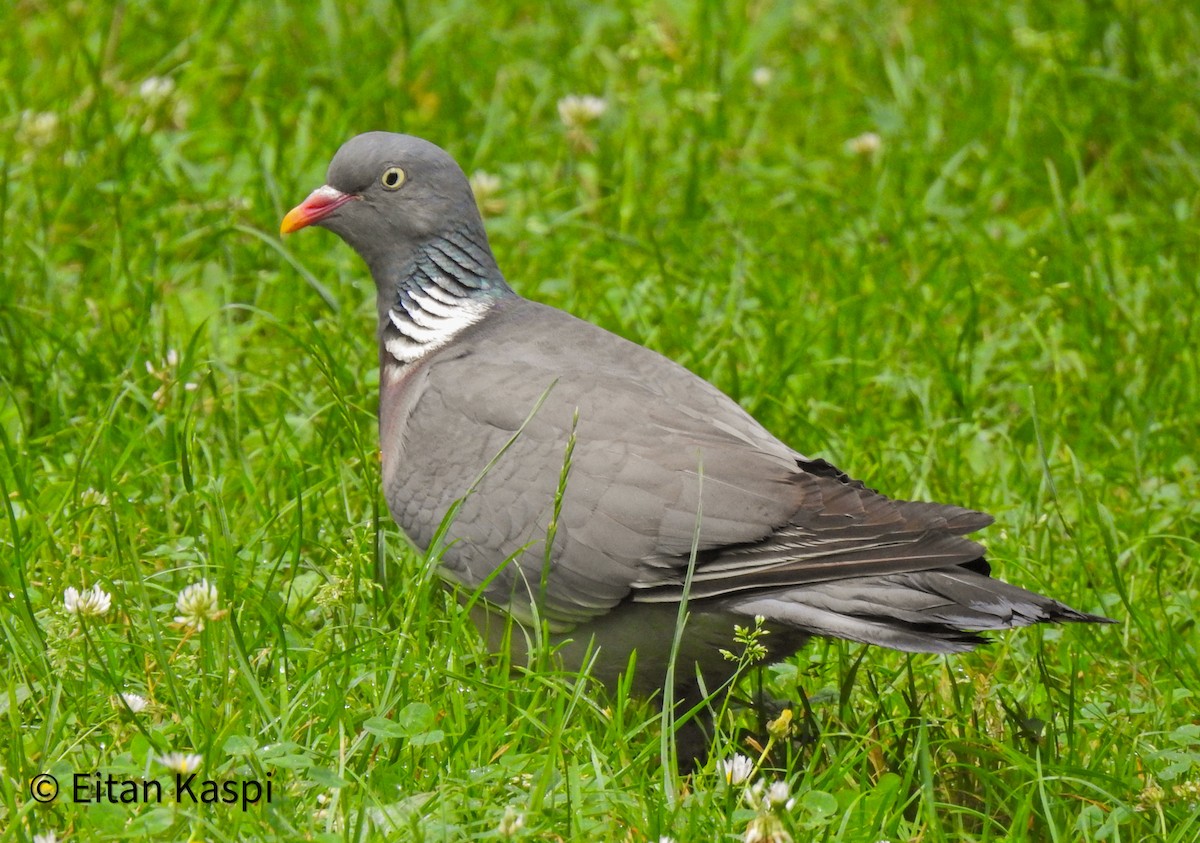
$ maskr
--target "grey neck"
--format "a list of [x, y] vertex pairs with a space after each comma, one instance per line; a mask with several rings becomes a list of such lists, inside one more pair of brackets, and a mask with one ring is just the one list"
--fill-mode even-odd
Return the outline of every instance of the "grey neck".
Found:
[[483, 318], [498, 299], [515, 295], [502, 276], [484, 236], [464, 227], [416, 246], [399, 270], [386, 273], [391, 277], [400, 276], [389, 297], [380, 290], [380, 316], [381, 348], [397, 362], [406, 365], [447, 344], [461, 331]]

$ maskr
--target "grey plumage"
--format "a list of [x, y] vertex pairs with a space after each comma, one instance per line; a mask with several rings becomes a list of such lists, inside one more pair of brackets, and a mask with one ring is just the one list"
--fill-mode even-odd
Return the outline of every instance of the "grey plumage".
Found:
[[[772, 632], [773, 655], [783, 655], [811, 635], [833, 636], [910, 651], [955, 652], [982, 643], [976, 632], [1048, 621], [1106, 621], [991, 577], [980, 545], [964, 536], [991, 523], [990, 516], [951, 505], [890, 500], [821, 460], [807, 458], [779, 441], [722, 392], [669, 359], [567, 314], [521, 298], [506, 283], [493, 258], [468, 182], [450, 156], [421, 138], [377, 132], [357, 136], [337, 151], [326, 184], [284, 218], [284, 232], [315, 223], [336, 232], [366, 260], [378, 289], [381, 384], [380, 422], [385, 495], [393, 517], [418, 547], [427, 548], [450, 505], [461, 500], [442, 559], [443, 576], [468, 589], [482, 588], [489, 605], [528, 621], [533, 602], [572, 656], [594, 641], [601, 650], [594, 672], [610, 683], [638, 647], [640, 688], [660, 686], [695, 536], [698, 540], [681, 677], [727, 669], [716, 649], [729, 643], [733, 623], [762, 614]], [[567, 444], [573, 430], [576, 438], [553, 548], [544, 547]]]

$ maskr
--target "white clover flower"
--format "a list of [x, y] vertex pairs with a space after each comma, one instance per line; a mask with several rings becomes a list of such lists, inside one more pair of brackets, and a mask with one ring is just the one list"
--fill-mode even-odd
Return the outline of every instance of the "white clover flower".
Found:
[[772, 68], [764, 66], [759, 66], [752, 71], [751, 80], [754, 85], [759, 88], [766, 88], [772, 81], [774, 77], [774, 72]]
[[870, 157], [877, 153], [882, 147], [882, 139], [876, 132], [866, 132], [850, 139], [846, 143], [846, 150], [850, 153], [862, 157]]
[[192, 102], [179, 94], [174, 78], [163, 76], [151, 76], [143, 81], [138, 87], [137, 92], [145, 106], [146, 117], [142, 125], [142, 130], [146, 132], [154, 132], [160, 129], [183, 129], [192, 110]]
[[560, 119], [568, 129], [577, 129], [600, 118], [607, 110], [608, 104], [605, 99], [592, 95], [568, 95], [558, 101], [557, 108]]
[[140, 97], [152, 107], [156, 107], [167, 101], [173, 93], [176, 87], [174, 80], [169, 77], [151, 76], [144, 80], [140, 85], [138, 91]]
[[501, 187], [501, 179], [496, 175], [482, 170], [478, 170], [473, 173], [469, 180], [471, 188], [477, 199], [482, 198], [489, 198], [498, 193]]
[[508, 837], [514, 836], [524, 825], [524, 816], [513, 806], [508, 804], [498, 826], [497, 831], [501, 836]]
[[1138, 803], [1134, 808], [1135, 811], [1143, 811], [1150, 807], [1156, 806], [1162, 803], [1166, 797], [1166, 791], [1162, 787], [1155, 783], [1151, 782], [1144, 787], [1138, 797]]
[[51, 830], [33, 835], [33, 843], [57, 843], [58, 839], [55, 831]]
[[142, 713], [149, 705], [149, 701], [143, 696], [139, 694], [130, 692], [122, 692], [119, 697], [133, 714]]
[[60, 121], [58, 115], [53, 112], [38, 112], [27, 110], [21, 113], [19, 124], [15, 133], [15, 137], [19, 144], [31, 147], [44, 147], [53, 142], [58, 132]]
[[790, 798], [790, 790], [786, 781], [779, 780], [771, 783], [766, 791], [765, 802], [775, 809], [782, 808], [789, 811], [794, 805], [794, 800]]
[[205, 622], [219, 619], [225, 615], [218, 607], [218, 589], [203, 578], [200, 582], [189, 585], [180, 592], [176, 602], [176, 609], [179, 614], [175, 618], [176, 623], [189, 627], [198, 632], [204, 630]]
[[481, 211], [486, 214], [503, 212], [505, 205], [504, 200], [498, 197], [502, 187], [502, 182], [499, 176], [480, 170], [475, 172], [469, 177], [469, 182], [477, 203]]
[[744, 798], [748, 806], [760, 812], [774, 812], [780, 809], [791, 810], [795, 804], [795, 800], [790, 797], [790, 789], [786, 781], [776, 781], [769, 784], [764, 779], [759, 781], [745, 791]]
[[793, 839], [776, 816], [770, 813], [760, 813], [753, 818], [747, 828], [743, 837], [744, 843], [793, 843]]
[[[161, 410], [166, 406], [170, 390], [178, 381], [178, 368], [180, 360], [179, 353], [172, 348], [167, 350], [165, 357], [161, 364], [157, 366], [149, 360], [144, 361], [145, 368], [148, 374], [160, 382], [158, 386], [151, 396], [157, 408]], [[197, 389], [199, 384], [193, 381], [183, 382], [183, 390], [188, 391], [193, 391]]]
[[172, 752], [156, 758], [157, 762], [173, 772], [185, 775], [197, 771], [203, 762], [203, 756], [195, 753]]
[[792, 839], [779, 818], [780, 809], [791, 810], [796, 802], [790, 796], [790, 789], [786, 781], [775, 781], [769, 784], [765, 779], [761, 779], [743, 793], [745, 803], [757, 813], [747, 827], [743, 840], [752, 843], [791, 843]]
[[1200, 799], [1200, 781], [1189, 780], [1173, 786], [1172, 790], [1177, 796], [1193, 800]]
[[109, 503], [107, 496], [90, 487], [81, 494], [81, 502], [83, 506], [107, 506]]
[[98, 617], [107, 613], [111, 606], [111, 596], [97, 584], [91, 589], [81, 592], [70, 586], [64, 591], [63, 602], [67, 612], [82, 617]]
[[719, 765], [722, 773], [727, 784], [734, 785], [739, 785], [747, 781], [754, 771], [754, 764], [750, 758], [740, 754], [735, 754], [732, 758], [722, 760]]

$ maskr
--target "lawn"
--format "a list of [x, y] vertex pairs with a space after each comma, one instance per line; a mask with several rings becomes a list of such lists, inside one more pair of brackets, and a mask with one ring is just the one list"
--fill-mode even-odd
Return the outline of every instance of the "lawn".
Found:
[[[778, 841], [1200, 841], [1200, 466], [1200, 15], [1188, 2], [622, 2], [60, 2], [18, 0], [0, 5], [0, 250], [0, 841], [211, 840], [741, 840], [767, 816]], [[280, 217], [316, 187], [340, 142], [373, 128], [420, 134], [450, 150], [472, 177], [501, 267], [516, 289], [662, 352], [723, 388], [783, 440], [897, 496], [948, 500], [996, 515], [983, 537], [999, 576], [1117, 620], [1116, 626], [1020, 629], [967, 656], [914, 656], [822, 640], [777, 666], [748, 666], [736, 697], [763, 695], [795, 720], [768, 748], [753, 709], [731, 705], [708, 767], [683, 777], [667, 759], [656, 707], [560, 674], [547, 659], [512, 666], [488, 653], [459, 604], [389, 520], [379, 485], [374, 287], [358, 257], [328, 232], [278, 237]], [[736, 754], [756, 763], [746, 782], [726, 772]], [[766, 813], [759, 780], [789, 793]], [[205, 800], [202, 780], [230, 786]]]

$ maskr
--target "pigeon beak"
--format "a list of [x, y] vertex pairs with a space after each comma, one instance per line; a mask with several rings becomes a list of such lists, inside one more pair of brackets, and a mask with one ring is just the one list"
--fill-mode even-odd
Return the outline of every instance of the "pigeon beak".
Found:
[[351, 200], [358, 199], [357, 195], [344, 193], [328, 185], [325, 185], [316, 189], [300, 204], [287, 213], [283, 219], [280, 228], [280, 234], [288, 234], [318, 222], [342, 205]]

